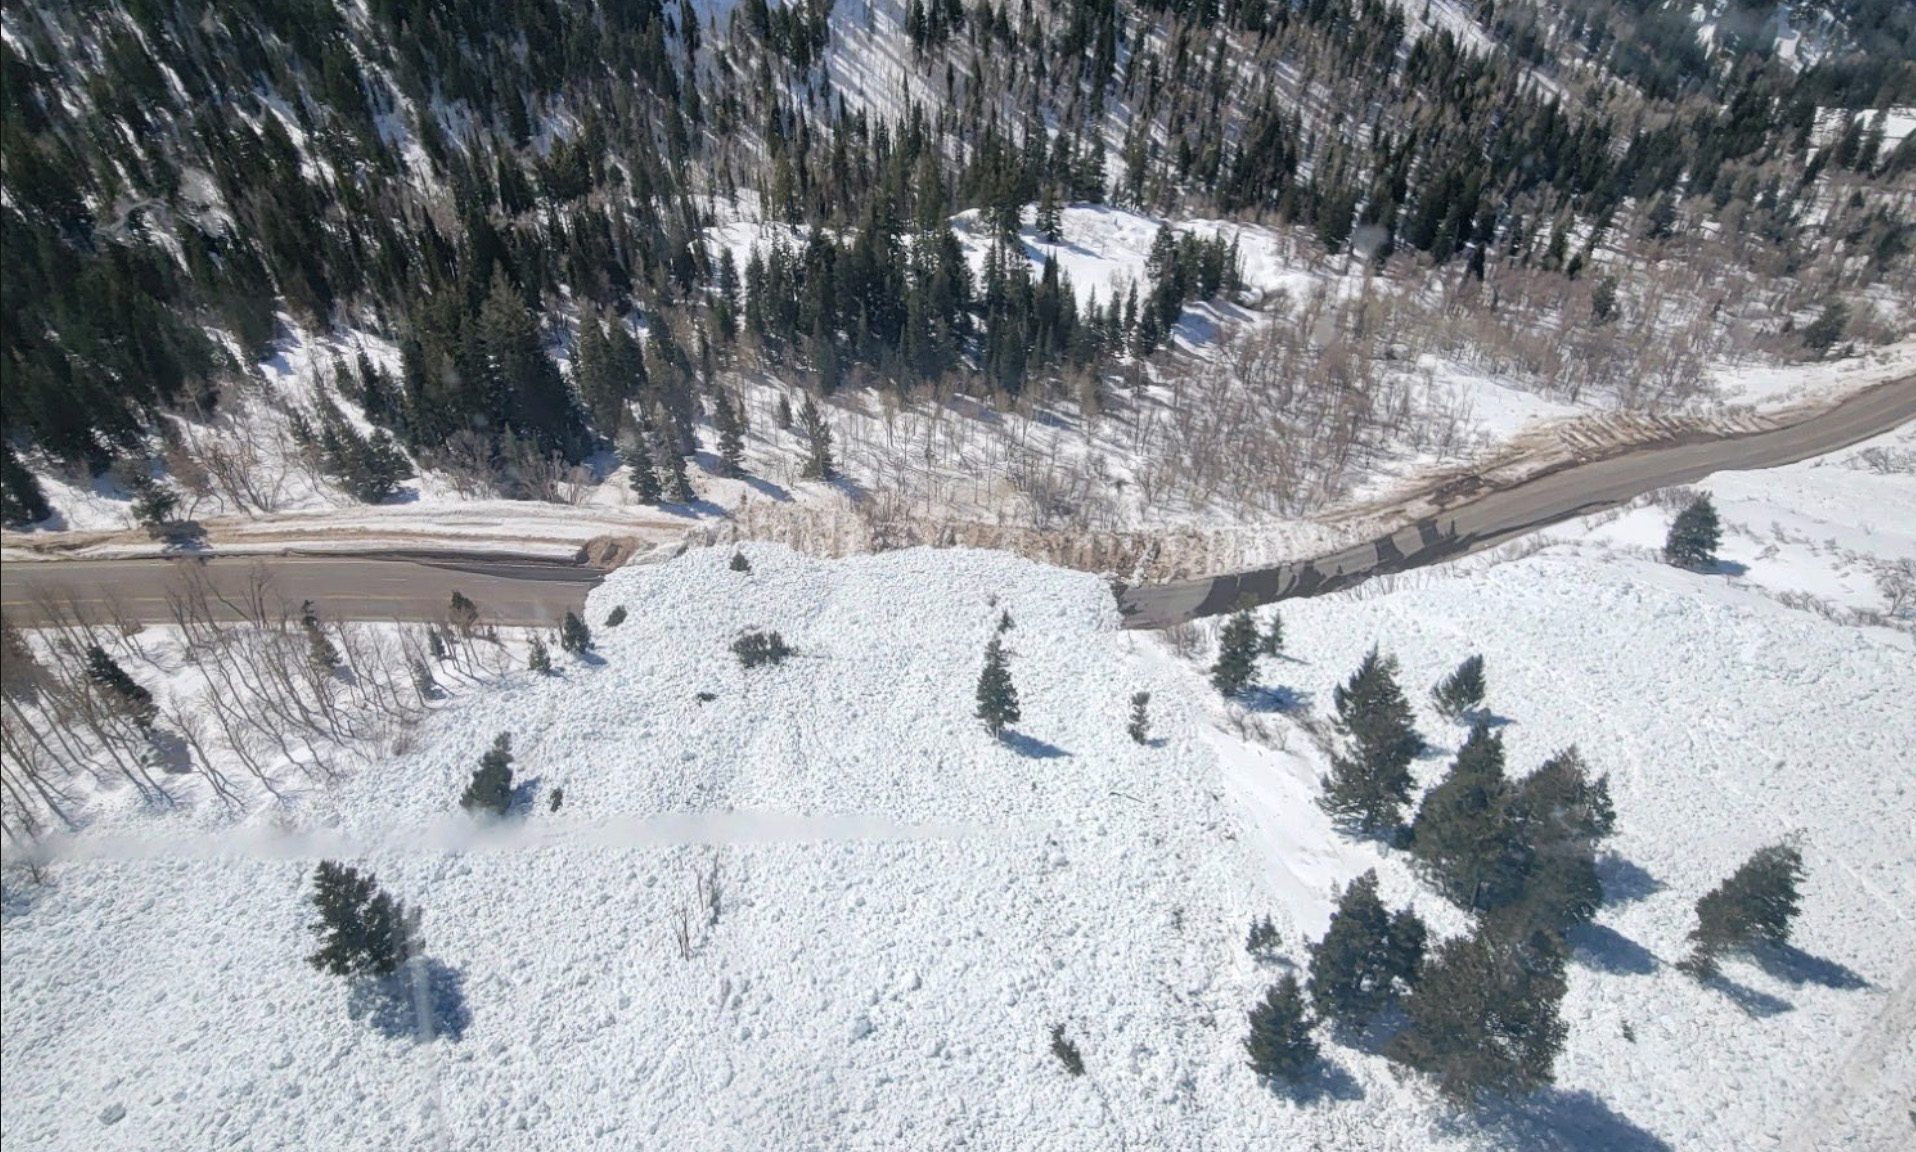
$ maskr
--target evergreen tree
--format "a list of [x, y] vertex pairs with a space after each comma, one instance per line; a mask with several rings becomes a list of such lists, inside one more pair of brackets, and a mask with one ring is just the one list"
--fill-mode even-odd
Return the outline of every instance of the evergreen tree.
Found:
[[832, 453], [830, 428], [809, 395], [804, 400], [798, 417], [807, 443], [807, 457], [802, 473], [803, 478], [829, 481], [835, 479], [836, 473]]
[[1052, 244], [1062, 244], [1062, 211], [1055, 186], [1047, 182], [1042, 188], [1037, 210], [1036, 220], [1038, 232], [1045, 241]]
[[143, 461], [125, 461], [115, 469], [116, 476], [132, 495], [132, 511], [138, 523], [150, 529], [162, 529], [172, 523], [180, 502], [177, 493], [152, 477]]
[[776, 665], [792, 654], [792, 650], [777, 631], [766, 632], [757, 630], [749, 630], [733, 641], [732, 650], [743, 668], [750, 669], [767, 664]]
[[1253, 919], [1247, 932], [1246, 945], [1247, 953], [1257, 960], [1272, 960], [1277, 958], [1281, 944], [1280, 936], [1271, 917], [1267, 914], [1260, 919]]
[[1422, 924], [1412, 916], [1394, 934], [1392, 918], [1378, 897], [1376, 872], [1368, 870], [1344, 891], [1324, 937], [1310, 948], [1310, 997], [1319, 1017], [1360, 1029], [1417, 979], [1416, 961], [1422, 950]]
[[1795, 845], [1784, 843], [1761, 848], [1723, 883], [1699, 899], [1696, 906], [1698, 925], [1691, 933], [1692, 953], [1680, 966], [1700, 979], [1716, 973], [1718, 960], [1724, 953], [1762, 943], [1779, 945], [1787, 942], [1800, 904], [1799, 886], [1804, 875], [1801, 852]]
[[1696, 497], [1672, 522], [1663, 551], [1665, 560], [1674, 565], [1694, 570], [1702, 570], [1712, 567], [1716, 562], [1715, 551], [1720, 541], [1720, 525], [1711, 499], [1707, 493]]
[[664, 493], [653, 465], [650, 449], [648, 445], [649, 437], [642, 429], [627, 442], [623, 454], [630, 471], [629, 479], [631, 487], [642, 504], [655, 507], [662, 501]]
[[549, 675], [552, 671], [552, 666], [549, 651], [545, 643], [541, 637], [534, 635], [531, 640], [531, 644], [529, 656], [529, 669], [542, 675]]
[[1274, 610], [1267, 626], [1260, 639], [1260, 650], [1263, 655], [1275, 657], [1282, 654], [1284, 641], [1283, 622], [1280, 614]]
[[0, 524], [16, 528], [46, 519], [52, 515], [52, 509], [37, 478], [19, 459], [10, 443], [0, 438]]
[[1249, 1013], [1249, 1032], [1245, 1045], [1251, 1067], [1259, 1078], [1296, 1082], [1313, 1066], [1319, 1052], [1311, 1034], [1313, 1022], [1307, 1014], [1299, 983], [1295, 975], [1287, 973], [1268, 990], [1262, 1002]]
[[977, 684], [976, 696], [977, 700], [976, 716], [984, 722], [989, 732], [995, 737], [1001, 737], [1008, 724], [1021, 719], [1018, 695], [1009, 671], [1007, 658], [999, 638], [995, 634], [986, 647], [985, 663]]
[[306, 958], [314, 968], [335, 976], [390, 976], [418, 950], [421, 915], [379, 888], [375, 876], [332, 861], [323, 861], [315, 868], [313, 879], [314, 890], [308, 898], [320, 918], [308, 925], [320, 947]]
[[581, 617], [575, 612], [568, 610], [562, 622], [560, 633], [561, 648], [572, 655], [582, 655], [593, 648], [593, 642], [589, 628]]
[[337, 649], [325, 634], [312, 600], [302, 602], [300, 624], [307, 637], [309, 663], [316, 673], [322, 676], [330, 676], [341, 662]]
[[1149, 740], [1150, 726], [1148, 711], [1151, 695], [1147, 690], [1132, 694], [1130, 718], [1126, 730], [1131, 739], [1138, 744], [1147, 744]]
[[1506, 903], [1521, 892], [1526, 856], [1510, 806], [1509, 788], [1505, 776], [1502, 735], [1491, 733], [1485, 721], [1478, 720], [1444, 778], [1425, 795], [1411, 828], [1410, 852], [1443, 895], [1470, 911]]
[[744, 431], [736, 408], [727, 393], [721, 391], [716, 403], [714, 419], [717, 432], [722, 475], [736, 477], [743, 474], [744, 447]]
[[1824, 354], [1842, 339], [1849, 323], [1849, 312], [1847, 306], [1840, 302], [1831, 302], [1824, 307], [1817, 319], [1803, 329], [1802, 337], [1805, 347], [1819, 354]]
[[787, 396], [781, 394], [775, 407], [774, 421], [779, 431], [790, 431], [793, 425], [793, 414], [789, 399]]
[[1514, 906], [1494, 912], [1491, 918], [1504, 924], [1503, 932], [1510, 937], [1537, 930], [1559, 933], [1593, 918], [1604, 896], [1596, 865], [1597, 844], [1614, 830], [1615, 815], [1605, 777], [1592, 778], [1574, 747], [1559, 752], [1514, 787], [1508, 807], [1524, 861], [1521, 895]]
[[1347, 750], [1332, 757], [1332, 772], [1323, 782], [1324, 795], [1319, 802], [1328, 812], [1368, 833], [1398, 825], [1413, 782], [1408, 766], [1423, 744], [1412, 725], [1410, 708], [1395, 678], [1396, 662], [1373, 648], [1351, 678], [1333, 691], [1337, 730], [1347, 738]]
[[479, 609], [475, 602], [465, 596], [456, 589], [450, 596], [448, 622], [463, 636], [470, 636], [477, 627], [479, 619]]
[[1247, 609], [1234, 614], [1220, 632], [1217, 658], [1211, 670], [1211, 683], [1226, 698], [1238, 696], [1254, 683], [1260, 642], [1255, 621]]
[[662, 449], [669, 480], [667, 495], [671, 502], [682, 505], [688, 505], [696, 501], [696, 494], [691, 484], [684, 456], [669, 446], [663, 446]]
[[604, 626], [609, 628], [616, 627], [624, 622], [628, 615], [625, 606], [621, 604], [616, 606], [606, 617]]
[[1567, 1031], [1558, 1013], [1564, 992], [1565, 950], [1559, 941], [1542, 932], [1513, 940], [1481, 928], [1476, 933], [1440, 944], [1405, 1006], [1410, 1025], [1388, 1045], [1388, 1056], [1433, 1078], [1441, 1092], [1459, 1102], [1471, 1102], [1488, 1091], [1518, 1096], [1549, 1084]]
[[140, 685], [99, 645], [88, 645], [85, 658], [87, 679], [97, 688], [108, 707], [126, 718], [144, 733], [151, 730], [158, 716], [158, 709], [149, 691]]
[[479, 768], [475, 770], [460, 800], [460, 806], [470, 813], [488, 812], [497, 817], [504, 817], [510, 809], [513, 797], [511, 738], [509, 733], [500, 733], [489, 750], [482, 755]]
[[1437, 710], [1447, 718], [1454, 720], [1483, 705], [1486, 691], [1483, 656], [1474, 653], [1460, 663], [1458, 667], [1433, 688], [1432, 701]]
[[749, 560], [740, 552], [735, 552], [729, 563], [730, 571], [748, 573], [752, 570]]

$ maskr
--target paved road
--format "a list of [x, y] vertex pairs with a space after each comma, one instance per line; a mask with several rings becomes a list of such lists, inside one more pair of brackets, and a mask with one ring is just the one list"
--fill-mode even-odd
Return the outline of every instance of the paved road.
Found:
[[[1780, 430], [1648, 449], [1564, 468], [1454, 505], [1388, 536], [1305, 562], [1188, 581], [1130, 587], [1118, 597], [1126, 628], [1156, 628], [1253, 605], [1336, 590], [1377, 575], [1428, 565], [1502, 543], [1547, 525], [1616, 505], [1658, 488], [1692, 482], [1716, 471], [1773, 467], [1840, 449], [1916, 418], [1916, 375], [1875, 387], [1817, 415]], [[18, 562], [0, 566], [0, 598], [9, 620], [25, 626], [45, 619], [50, 606], [78, 606], [95, 618], [161, 622], [170, 619], [170, 595], [182, 586], [182, 568], [204, 577], [214, 591], [238, 600], [262, 571], [270, 574], [272, 592], [291, 608], [310, 598], [331, 619], [440, 620], [455, 589], [476, 601], [487, 620], [506, 625], [554, 625], [568, 609], [577, 610], [603, 570], [571, 562], [455, 556], [369, 556], [365, 555]]]
[[1916, 417], [1916, 375], [1876, 386], [1810, 418], [1773, 431], [1646, 449], [1570, 466], [1448, 508], [1385, 537], [1305, 562], [1174, 583], [1142, 585], [1124, 590], [1118, 599], [1126, 628], [1156, 628], [1289, 598], [1315, 595], [1350, 586], [1372, 576], [1424, 566], [1500, 544], [1551, 524], [1618, 505], [1655, 489], [1693, 482], [1714, 472], [1775, 467], [1833, 451], [1890, 430]]
[[[588, 590], [605, 574], [600, 569], [559, 561], [448, 556], [321, 556], [22, 561], [0, 566], [0, 598], [8, 621], [24, 626], [46, 621], [49, 611], [80, 609], [100, 621], [117, 616], [145, 623], [171, 620], [171, 598], [193, 578], [203, 578], [211, 594], [242, 602], [261, 573], [268, 575], [270, 594], [291, 610], [310, 598], [329, 618], [369, 620], [443, 620], [455, 589], [475, 601], [487, 621], [504, 625], [556, 625], [567, 611], [582, 608]], [[211, 599], [217, 614], [233, 619], [235, 611]]]

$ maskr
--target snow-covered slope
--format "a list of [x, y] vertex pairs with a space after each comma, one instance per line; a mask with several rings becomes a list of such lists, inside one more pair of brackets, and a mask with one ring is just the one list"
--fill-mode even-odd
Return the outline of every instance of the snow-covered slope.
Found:
[[[988, 553], [919, 550], [834, 562], [748, 545], [749, 574], [716, 549], [615, 573], [593, 597], [592, 621], [623, 604], [630, 617], [553, 680], [520, 674], [437, 715], [410, 750], [297, 810], [217, 834], [156, 816], [145, 836], [95, 835], [67, 844], [40, 887], [10, 874], [4, 908], [4, 1121], [9, 1147], [461, 1147], [1691, 1149], [1896, 1147], [1912, 1071], [1916, 869], [1911, 857], [1912, 639], [1890, 628], [1849, 626], [1780, 603], [1754, 582], [1671, 570], [1598, 531], [1514, 560], [1503, 556], [1285, 608], [1289, 656], [1262, 662], [1266, 711], [1224, 711], [1195, 669], [1155, 638], [1120, 632], [1100, 581]], [[1514, 773], [1573, 741], [1613, 783], [1620, 829], [1603, 867], [1610, 902], [1576, 942], [1556, 1090], [1461, 1120], [1371, 1052], [1331, 1043], [1317, 1096], [1293, 1101], [1257, 1085], [1241, 1058], [1245, 1012], [1283, 966], [1257, 966], [1242, 945], [1252, 915], [1273, 915], [1290, 964], [1325, 927], [1333, 886], [1375, 865], [1388, 903], [1414, 903], [1441, 936], [1465, 926], [1392, 855], [1339, 836], [1312, 803], [1324, 757], [1285, 706], [1326, 713], [1332, 688], [1374, 642], [1399, 654], [1412, 698], [1467, 652], [1485, 653]], [[435, 1035], [417, 1036], [396, 1003], [352, 994], [304, 965], [307, 876], [321, 856], [356, 859], [425, 911]], [[1794, 952], [1762, 965], [1735, 959], [1714, 988], [1675, 972], [1696, 899], [1759, 844], [1798, 834], [1810, 868]], [[496, 733], [512, 732], [525, 810], [503, 829], [476, 833], [454, 800]], [[980, 655], [1004, 610], [1024, 717], [1000, 745], [971, 716]], [[798, 652], [781, 666], [742, 671], [728, 646], [747, 627], [778, 628]], [[1123, 733], [1128, 696], [1150, 690], [1157, 740], [1142, 748]], [[1463, 735], [1424, 711], [1428, 781]], [[1048, 1050], [1054, 1024], [1082, 1048], [1087, 1074], [1069, 1078]], [[711, 868], [723, 892], [713, 925], [697, 893]], [[1778, 511], [1815, 485], [1777, 485]]]

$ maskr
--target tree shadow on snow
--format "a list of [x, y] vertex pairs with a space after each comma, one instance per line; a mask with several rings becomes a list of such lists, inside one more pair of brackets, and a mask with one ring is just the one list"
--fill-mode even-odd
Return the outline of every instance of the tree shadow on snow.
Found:
[[756, 492], [776, 502], [783, 503], [790, 503], [792, 498], [788, 490], [779, 485], [760, 477], [746, 475], [739, 478]]
[[152, 763], [164, 773], [171, 775], [184, 775], [194, 771], [189, 747], [179, 734], [156, 727], [147, 737]]
[[1274, 1077], [1267, 1082], [1271, 1091], [1301, 1106], [1324, 1100], [1347, 1101], [1362, 1100], [1365, 1095], [1363, 1088], [1342, 1066], [1321, 1055], [1307, 1072], [1294, 1081]]
[[1871, 986], [1865, 978], [1842, 964], [1807, 953], [1791, 944], [1760, 946], [1751, 950], [1748, 956], [1767, 974], [1796, 987], [1812, 984], [1837, 990], [1860, 990]]
[[577, 654], [576, 659], [581, 663], [594, 668], [604, 667], [608, 662], [594, 651], [588, 650]]
[[348, 1004], [349, 1018], [366, 1021], [378, 1033], [392, 1039], [410, 1038], [425, 1041], [443, 1038], [456, 1042], [462, 1040], [472, 1017], [465, 997], [465, 974], [431, 957], [416, 958], [390, 976], [361, 978], [352, 983]]
[[1460, 718], [1463, 723], [1471, 725], [1481, 722], [1491, 729], [1502, 729], [1517, 723], [1514, 719], [1497, 713], [1494, 709], [1467, 709]]
[[524, 815], [531, 811], [535, 800], [541, 789], [543, 782], [543, 776], [534, 776], [519, 782], [513, 787], [508, 809], [508, 815]]
[[1048, 759], [1069, 757], [1068, 752], [1054, 745], [1012, 729], [1007, 729], [1001, 739], [1006, 746], [1021, 755], [1033, 759]]
[[1589, 1091], [1565, 1092], [1550, 1088], [1521, 1101], [1504, 1102], [1488, 1107], [1480, 1119], [1483, 1127], [1508, 1135], [1509, 1145], [1531, 1152], [1673, 1152], [1670, 1144], [1641, 1128]]
[[1706, 986], [1722, 993], [1752, 1018], [1763, 1019], [1777, 1016], [1792, 1010], [1794, 1006], [1789, 1002], [1739, 983], [1719, 973], [1704, 980]]
[[1619, 904], [1637, 902], [1664, 889], [1664, 884], [1634, 862], [1617, 855], [1606, 853], [1597, 859], [1596, 866], [1605, 904]]
[[1573, 958], [1592, 970], [1621, 975], [1647, 975], [1656, 971], [1659, 962], [1653, 953], [1608, 926], [1592, 923], [1574, 927], [1567, 936], [1574, 948]]
[[1286, 686], [1256, 686], [1245, 691], [1242, 696], [1243, 702], [1249, 711], [1260, 712], [1291, 713], [1310, 710], [1313, 699], [1313, 694]]

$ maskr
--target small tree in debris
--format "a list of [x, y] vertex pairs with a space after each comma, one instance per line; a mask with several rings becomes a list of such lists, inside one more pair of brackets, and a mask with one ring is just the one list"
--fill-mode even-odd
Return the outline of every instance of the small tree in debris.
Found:
[[1126, 730], [1131, 739], [1138, 744], [1148, 744], [1150, 732], [1150, 721], [1148, 711], [1151, 695], [1148, 691], [1140, 691], [1132, 695], [1130, 717]]
[[729, 569], [735, 572], [746, 573], [753, 571], [750, 562], [741, 552], [735, 552], [729, 563]]
[[1020, 719], [1018, 694], [1010, 675], [1007, 658], [999, 638], [995, 635], [986, 646], [985, 663], [977, 684], [976, 695], [977, 701], [976, 716], [983, 721], [989, 732], [995, 737], [1001, 737], [1006, 726]]
[[1679, 966], [1701, 979], [1716, 973], [1718, 960], [1722, 954], [1761, 943], [1786, 944], [1800, 904], [1799, 886], [1804, 875], [1801, 851], [1793, 844], [1782, 843], [1761, 848], [1720, 885], [1699, 899], [1696, 906], [1698, 925], [1690, 934], [1692, 953]]
[[461, 807], [472, 813], [486, 812], [502, 817], [508, 813], [512, 802], [513, 783], [511, 738], [509, 733], [500, 733], [495, 739], [493, 746], [481, 757], [480, 766], [474, 773], [460, 800]]
[[781, 662], [791, 654], [792, 650], [777, 631], [766, 632], [751, 629], [733, 641], [732, 650], [743, 668], [750, 669], [768, 664], [775, 665]]
[[1702, 494], [1690, 503], [1674, 520], [1667, 536], [1663, 552], [1666, 562], [1693, 570], [1703, 570], [1716, 564], [1716, 550], [1720, 541], [1720, 523], [1709, 494]]
[[1260, 650], [1263, 655], [1275, 657], [1282, 654], [1284, 645], [1284, 634], [1282, 616], [1274, 610], [1260, 640]]
[[534, 635], [531, 640], [528, 666], [533, 671], [543, 675], [549, 675], [553, 671], [549, 650], [541, 637]]
[[1255, 621], [1249, 611], [1242, 611], [1232, 616], [1221, 631], [1217, 658], [1211, 670], [1211, 683], [1226, 698], [1237, 696], [1251, 686], [1256, 677], [1256, 664], [1260, 642]]
[[374, 876], [332, 861], [322, 861], [313, 874], [314, 890], [309, 898], [320, 918], [307, 926], [319, 942], [319, 949], [308, 956], [309, 965], [336, 976], [388, 976], [417, 951], [422, 914], [380, 889]]
[[447, 622], [464, 636], [470, 636], [476, 628], [479, 620], [479, 609], [475, 602], [456, 590], [451, 595]]
[[1473, 654], [1460, 663], [1458, 667], [1432, 689], [1432, 701], [1437, 710], [1447, 718], [1454, 720], [1482, 706], [1486, 695], [1483, 656]]
[[1267, 914], [1260, 919], [1253, 919], [1248, 930], [1246, 942], [1247, 952], [1256, 959], [1267, 960], [1276, 958], [1281, 944], [1280, 936], [1271, 917]]
[[593, 648], [593, 642], [589, 628], [581, 617], [568, 609], [562, 622], [560, 633], [561, 646], [566, 652], [576, 655], [581, 655]]
[[607, 616], [604, 622], [605, 627], [616, 627], [626, 620], [628, 614], [625, 605], [617, 605]]
[[1053, 1026], [1051, 1033], [1051, 1050], [1064, 1067], [1068, 1074], [1075, 1077], [1083, 1075], [1085, 1068], [1081, 1053], [1075, 1043], [1064, 1035], [1064, 1025], [1060, 1023]]
[[341, 659], [337, 650], [325, 633], [312, 600], [302, 602], [300, 623], [308, 643], [308, 662], [315, 672], [323, 676], [329, 675], [339, 666]]
[[1265, 993], [1264, 1000], [1249, 1012], [1249, 1033], [1244, 1042], [1251, 1069], [1261, 1078], [1296, 1082], [1311, 1068], [1318, 1056], [1318, 1047], [1311, 1034], [1313, 1022], [1308, 1015], [1299, 982], [1295, 975], [1287, 973]]

